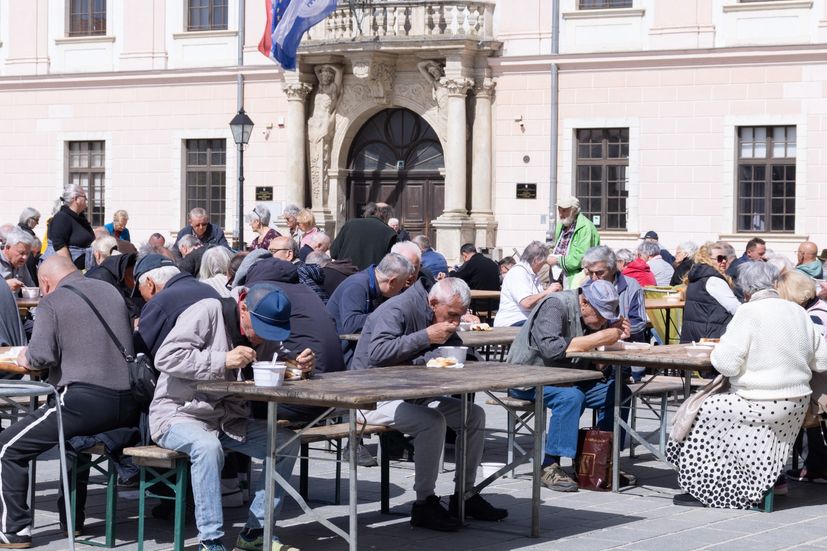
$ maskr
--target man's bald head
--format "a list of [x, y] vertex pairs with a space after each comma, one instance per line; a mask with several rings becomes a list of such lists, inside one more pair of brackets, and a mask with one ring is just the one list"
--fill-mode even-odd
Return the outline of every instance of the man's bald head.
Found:
[[816, 260], [818, 252], [818, 248], [816, 244], [812, 242], [808, 241], [802, 243], [799, 247], [797, 253], [798, 261], [798, 265], [810, 263]]
[[60, 255], [53, 255], [43, 262], [38, 271], [38, 277], [42, 293], [45, 296], [52, 292], [63, 278], [77, 270], [72, 261], [65, 257]]

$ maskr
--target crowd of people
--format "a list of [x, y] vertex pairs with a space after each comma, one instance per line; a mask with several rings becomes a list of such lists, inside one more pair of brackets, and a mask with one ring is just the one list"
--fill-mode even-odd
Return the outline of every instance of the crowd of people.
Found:
[[[62, 390], [65, 434], [70, 439], [108, 433], [106, 441], [122, 448], [143, 439], [190, 455], [194, 509], [202, 551], [223, 550], [222, 480], [243, 473], [244, 457], [265, 458], [266, 412], [234, 397], [209, 397], [195, 391], [197, 380], [250, 378], [250, 362], [279, 353], [308, 375], [428, 361], [441, 345], [459, 344], [459, 321], [479, 321], [471, 312], [471, 290], [500, 291], [494, 326], [521, 328], [508, 355], [509, 363], [598, 369], [567, 358], [567, 354], [617, 342], [657, 340], [647, 327], [644, 288], [679, 285], [686, 301], [680, 342], [721, 339], [711, 359], [716, 369], [730, 378], [732, 390], [704, 406], [687, 440], [670, 442], [669, 453], [688, 496], [675, 503], [750, 508], [776, 481], [810, 400], [812, 372], [827, 371], [827, 346], [823, 345], [827, 312], [821, 255], [813, 242], [801, 243], [795, 263], [768, 250], [762, 238], [750, 239], [741, 258], [727, 242], [679, 243], [673, 256], [650, 230], [634, 250], [601, 246], [599, 233], [573, 196], [560, 200], [553, 243], [530, 242], [519, 255], [495, 262], [469, 242], [460, 248], [461, 265], [451, 267], [426, 234], [410, 237], [387, 204], [368, 203], [363, 217], [349, 220], [333, 239], [317, 226], [312, 211], [288, 205], [281, 214], [283, 234], [273, 227], [272, 212], [258, 204], [246, 218], [256, 237], [244, 251], [232, 250], [223, 232], [204, 209], [194, 208], [171, 244], [158, 232], [137, 248], [130, 240], [127, 211], [116, 210], [111, 223], [94, 229], [85, 217], [87, 198], [83, 187], [70, 185], [49, 221], [42, 242], [35, 233], [41, 214], [25, 208], [17, 225], [0, 226], [0, 272], [8, 285], [0, 287], [0, 346], [26, 346], [17, 361], [24, 373], [41, 374]], [[444, 507], [434, 490], [447, 429], [462, 430], [458, 399], [441, 396], [422, 400], [384, 402], [362, 416], [370, 423], [390, 426], [411, 437], [416, 451], [411, 525], [443, 531], [459, 530], [456, 495]], [[531, 390], [512, 389], [515, 398], [540, 399], [551, 409], [541, 483], [554, 491], [577, 491], [577, 484], [560, 463], [575, 456], [580, 417], [587, 406], [597, 410], [598, 427], [611, 430], [615, 385], [628, 386], [608, 366], [602, 379], [563, 388], [547, 386], [539, 397]], [[0, 548], [31, 546], [30, 513], [26, 505], [27, 463], [58, 441], [52, 403], [0, 433]], [[146, 354], [160, 374], [155, 396], [147, 410], [148, 436], [139, 430], [140, 407], [131, 398], [126, 361], [118, 346], [102, 336], [101, 324], [107, 324], [128, 354]], [[275, 540], [270, 548], [262, 542], [265, 505], [259, 484], [247, 524], [236, 539], [236, 549], [287, 551], [294, 548]], [[484, 409], [471, 405], [467, 419], [467, 489], [472, 489], [483, 453]], [[827, 447], [814, 442], [800, 478], [827, 479]], [[465, 503], [469, 516], [484, 521], [502, 521], [509, 513], [476, 495]], [[21, 320], [13, 297], [24, 287], [39, 287], [43, 297], [30, 318]], [[279, 406], [279, 417], [297, 423], [312, 421], [321, 412], [316, 406]], [[288, 447], [277, 460], [277, 470], [289, 479], [297, 450]], [[78, 493], [76, 530], [82, 530], [84, 491]], [[361, 333], [358, 343], [339, 339], [340, 334]], [[90, 298], [103, 317], [99, 319], [84, 300]], [[280, 489], [274, 505], [278, 510], [285, 495]], [[723, 476], [721, 464], [740, 474]]]

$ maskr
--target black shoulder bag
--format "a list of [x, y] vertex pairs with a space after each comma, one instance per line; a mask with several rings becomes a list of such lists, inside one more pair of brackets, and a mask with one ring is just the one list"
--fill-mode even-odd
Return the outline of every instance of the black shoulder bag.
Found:
[[158, 375], [147, 356], [143, 354], [133, 356], [129, 354], [91, 301], [79, 290], [69, 285], [63, 286], [80, 296], [87, 304], [99, 320], [109, 336], [123, 356], [127, 363], [130, 386], [135, 400], [141, 408], [147, 407], [153, 399], [157, 381]]

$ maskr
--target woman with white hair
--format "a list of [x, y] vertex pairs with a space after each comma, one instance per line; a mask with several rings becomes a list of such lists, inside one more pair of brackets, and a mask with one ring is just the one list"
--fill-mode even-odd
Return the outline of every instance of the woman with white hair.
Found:
[[233, 256], [232, 252], [224, 246], [217, 246], [208, 248], [202, 255], [199, 273], [199, 280], [215, 289], [222, 297], [227, 298], [231, 296], [228, 286], [228, 273], [231, 260]]
[[814, 372], [827, 372], [827, 344], [804, 310], [799, 306], [781, 298], [774, 287], [779, 273], [775, 268], [762, 262], [747, 262], [739, 268], [739, 282], [747, 301], [736, 312], [710, 357], [715, 370], [729, 379], [729, 392], [709, 395], [704, 401], [686, 437], [681, 441], [670, 439], [666, 452], [667, 459], [678, 468], [678, 480], [685, 493], [674, 497], [674, 504], [739, 509], [749, 509], [755, 506], [777, 481], [808, 407], [811, 391], [810, 380]]
[[677, 246], [675, 260], [673, 264], [675, 269], [669, 284], [675, 286], [681, 284], [694, 263], [694, 256], [698, 249], [697, 244], [691, 241], [686, 241], [681, 243]]
[[108, 234], [118, 239], [125, 241], [131, 241], [129, 231], [126, 226], [128, 222], [129, 218], [127, 211], [123, 210], [117, 210], [113, 215], [113, 222], [103, 225]]
[[76, 267], [81, 270], [85, 268], [86, 251], [96, 238], [91, 225], [84, 214], [88, 206], [88, 200], [86, 192], [83, 187], [77, 184], [70, 184], [65, 189], [61, 197], [62, 205], [49, 224], [48, 233], [49, 247], [43, 257], [47, 258], [53, 254], [60, 254], [73, 261]]
[[21, 213], [19, 220], [18, 227], [33, 237], [36, 237], [34, 229], [39, 223], [41, 215], [39, 211], [31, 207], [26, 207]]
[[269, 227], [271, 214], [268, 208], [262, 204], [257, 204], [253, 210], [246, 216], [247, 220], [253, 230], [257, 235], [247, 249], [251, 251], [258, 249], [268, 249], [271, 241], [282, 234]]
[[547, 289], [543, 289], [538, 273], [545, 264], [548, 253], [547, 247], [539, 241], [533, 241], [525, 249], [520, 257], [520, 261], [506, 273], [503, 279], [501, 290], [500, 305], [494, 320], [494, 327], [523, 326], [534, 306], [550, 293], [562, 290], [562, 285], [557, 282], [552, 283]]

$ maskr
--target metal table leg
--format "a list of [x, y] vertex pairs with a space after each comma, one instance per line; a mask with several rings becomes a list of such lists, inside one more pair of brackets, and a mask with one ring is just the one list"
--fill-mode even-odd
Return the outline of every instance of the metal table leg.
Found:
[[545, 429], [544, 424], [544, 413], [543, 386], [539, 385], [535, 387], [534, 414], [534, 453], [532, 469], [532, 499], [531, 522], [531, 537], [537, 538], [540, 534], [539, 526], [540, 526], [539, 514], [541, 487], [540, 486], [541, 468], [544, 452]]
[[277, 452], [276, 450], [277, 416], [277, 403], [272, 401], [267, 401], [267, 452], [265, 464], [265, 502], [264, 541], [265, 550], [270, 548], [273, 535], [273, 504], [275, 496], [274, 475]]
[[357, 466], [356, 455], [358, 446], [354, 445], [357, 441], [357, 435], [356, 418], [357, 410], [351, 409], [349, 417], [349, 455], [348, 459], [349, 463], [349, 551], [358, 551], [357, 534], [358, 529], [357, 524]]
[[457, 472], [456, 483], [456, 495], [458, 500], [458, 515], [461, 523], [465, 523], [465, 506], [466, 494], [465, 490], [466, 484], [466, 466], [467, 458], [466, 454], [467, 446], [467, 435], [468, 395], [463, 393], [460, 397], [461, 403], [461, 415], [460, 422], [461, 430], [460, 437], [457, 441], [459, 448], [456, 454], [456, 468]]
[[612, 472], [612, 492], [619, 492], [619, 474], [620, 452], [620, 436], [621, 432], [620, 427], [621, 414], [622, 388], [622, 368], [618, 365], [614, 365], [614, 390], [615, 396], [613, 410], [614, 408], [613, 431], [612, 454], [613, 465]]
[[[66, 454], [62, 417], [62, 411], [59, 394], [57, 388], [52, 387], [56, 402], [56, 411], [58, 422], [58, 438], [59, 442], [60, 464], [62, 479], [62, 486], [64, 497], [64, 503], [69, 544], [69, 550], [74, 551], [74, 520], [71, 513], [71, 502], [69, 490], [68, 474]], [[30, 504], [33, 508], [34, 503]]]

